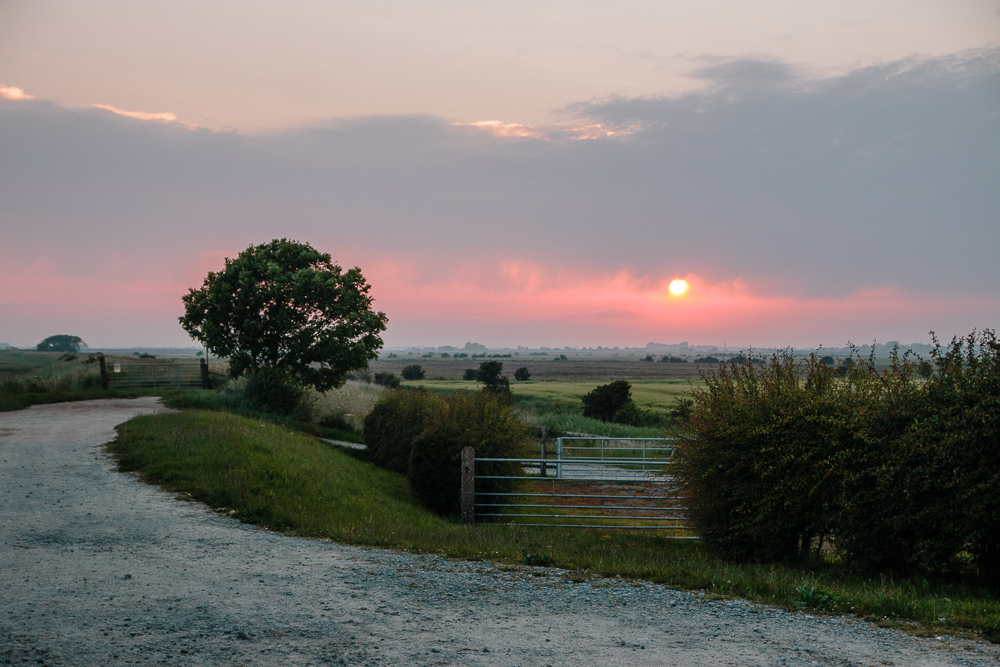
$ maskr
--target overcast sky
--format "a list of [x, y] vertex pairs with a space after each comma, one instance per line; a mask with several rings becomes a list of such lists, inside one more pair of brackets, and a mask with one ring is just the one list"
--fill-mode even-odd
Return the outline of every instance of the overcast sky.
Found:
[[[28, 346], [55, 332], [79, 335], [93, 346], [188, 344], [177, 322], [183, 293], [248, 245], [284, 236], [310, 242], [346, 267], [360, 265], [389, 321], [386, 344], [643, 345], [648, 341], [798, 347], [892, 340], [927, 342], [929, 329], [947, 337], [1000, 323], [1000, 2], [846, 2], [809, 9], [794, 3], [639, 3], [512, 3], [240, 3], [10, 2], [0, 5], [0, 285], [0, 342]], [[679, 298], [665, 290], [678, 277], [692, 288]]]

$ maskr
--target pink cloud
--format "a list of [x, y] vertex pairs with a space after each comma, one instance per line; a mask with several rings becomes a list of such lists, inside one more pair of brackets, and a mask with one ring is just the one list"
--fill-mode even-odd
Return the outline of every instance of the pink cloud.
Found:
[[8, 86], [0, 83], [0, 97], [13, 101], [25, 101], [34, 99], [34, 95], [27, 94], [20, 87]]
[[168, 112], [156, 112], [152, 113], [146, 112], [122, 110], [110, 105], [100, 104], [94, 104], [90, 105], [95, 108], [106, 110], [118, 115], [135, 119], [149, 121], [163, 122], [167, 123], [176, 121], [177, 117], [174, 113]]

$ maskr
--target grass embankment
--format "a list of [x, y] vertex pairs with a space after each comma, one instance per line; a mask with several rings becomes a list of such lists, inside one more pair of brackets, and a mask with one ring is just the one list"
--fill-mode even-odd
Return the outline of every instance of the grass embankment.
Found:
[[980, 590], [960, 585], [920, 580], [867, 579], [839, 572], [834, 565], [818, 562], [802, 567], [729, 564], [711, 557], [698, 543], [673, 541], [656, 535], [600, 531], [508, 527], [500, 525], [463, 526], [426, 513], [410, 498], [405, 478], [357, 460], [307, 435], [291, 432], [279, 426], [221, 412], [187, 411], [179, 413], [139, 417], [118, 427], [119, 436], [108, 448], [118, 456], [122, 470], [139, 472], [143, 479], [230, 513], [242, 520], [297, 535], [329, 539], [339, 542], [517, 564], [553, 565], [575, 571], [566, 578], [577, 582], [597, 575], [649, 580], [684, 589], [705, 590], [707, 595], [736, 596], [784, 607], [800, 607], [856, 614], [863, 618], [916, 631], [949, 632], [977, 631], [999, 639], [1000, 602]]

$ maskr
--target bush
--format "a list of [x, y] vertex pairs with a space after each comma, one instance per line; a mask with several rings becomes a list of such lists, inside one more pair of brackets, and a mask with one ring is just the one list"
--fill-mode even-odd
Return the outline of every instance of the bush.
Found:
[[295, 382], [290, 375], [275, 367], [263, 367], [247, 375], [246, 383], [242, 385], [245, 408], [254, 411], [265, 412], [292, 417], [300, 421], [311, 421], [313, 416], [310, 398], [307, 390]]
[[402, 378], [409, 381], [425, 379], [425, 371], [420, 365], [412, 364], [403, 368], [401, 372]]
[[782, 561], [806, 554], [810, 546], [830, 535], [845, 565], [856, 570], [975, 576], [982, 584], [1000, 589], [1000, 433], [1000, 346], [992, 330], [953, 340], [947, 348], [935, 343], [932, 372], [928, 377], [925, 363], [893, 351], [889, 369], [876, 369], [874, 357], [862, 358], [856, 354], [833, 369], [821, 356], [796, 364], [789, 354], [776, 354], [765, 367], [745, 359], [704, 374], [705, 388], [694, 390], [691, 403], [680, 406], [677, 423], [679, 467], [696, 530], [710, 548], [730, 560]]
[[[891, 569], [932, 573], [949, 572], [957, 574], [968, 568], [962, 557], [969, 556], [982, 584], [1000, 589], [1000, 447], [1000, 347], [993, 330], [954, 339], [947, 348], [937, 344], [932, 354], [933, 370], [925, 382], [902, 397], [882, 402], [862, 426], [866, 454], [857, 458], [844, 492], [847, 500], [837, 540], [849, 562], [862, 569]], [[909, 369], [911, 374], [924, 377], [927, 367], [920, 362]]]
[[[454, 394], [448, 398], [445, 409], [430, 414], [426, 429], [413, 440], [408, 476], [412, 495], [430, 510], [445, 516], [458, 514], [460, 507], [461, 466], [461, 451], [466, 446], [472, 446], [478, 458], [502, 458], [523, 457], [526, 453], [526, 429], [518, 420], [512, 407], [502, 399], [485, 390], [479, 392]], [[524, 472], [518, 463], [478, 463], [477, 470], [477, 493], [506, 492], [512, 489], [514, 480], [480, 479], [479, 475], [520, 476]]]
[[469, 368], [464, 370], [463, 380], [470, 381], [475, 381], [479, 379], [479, 375], [477, 370]]
[[521, 367], [516, 370], [514, 374], [514, 379], [519, 382], [528, 381], [530, 380], [531, 374], [527, 367]]
[[818, 535], [829, 533], [842, 481], [833, 462], [851, 433], [842, 420], [829, 371], [813, 358], [800, 370], [791, 354], [779, 353], [764, 368], [750, 363], [721, 364], [718, 370], [703, 374], [705, 387], [693, 391], [693, 403], [682, 405], [677, 428], [679, 467], [695, 528], [706, 545], [722, 557], [739, 561], [779, 561], [793, 558]]
[[392, 372], [377, 372], [374, 376], [374, 380], [375, 384], [392, 389], [399, 387], [401, 383], [399, 378]]
[[438, 396], [422, 390], [397, 389], [385, 394], [374, 406], [364, 421], [363, 432], [366, 445], [373, 462], [378, 466], [404, 474], [408, 473], [411, 449], [413, 441], [425, 428], [430, 416], [444, 410], [444, 400]]
[[631, 403], [631, 386], [627, 381], [619, 380], [608, 384], [599, 386], [582, 397], [583, 407], [583, 416], [598, 419], [608, 422], [616, 421], [615, 417]]

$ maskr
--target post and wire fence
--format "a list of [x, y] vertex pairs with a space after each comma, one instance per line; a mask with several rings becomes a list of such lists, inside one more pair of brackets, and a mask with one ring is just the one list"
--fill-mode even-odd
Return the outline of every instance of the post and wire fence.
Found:
[[471, 447], [463, 451], [463, 521], [523, 526], [598, 528], [612, 530], [650, 530], [681, 539], [693, 539], [683, 499], [671, 470], [675, 451], [670, 438], [610, 438], [581, 436], [556, 438], [553, 451], [543, 438], [538, 457], [517, 459], [476, 458]]

